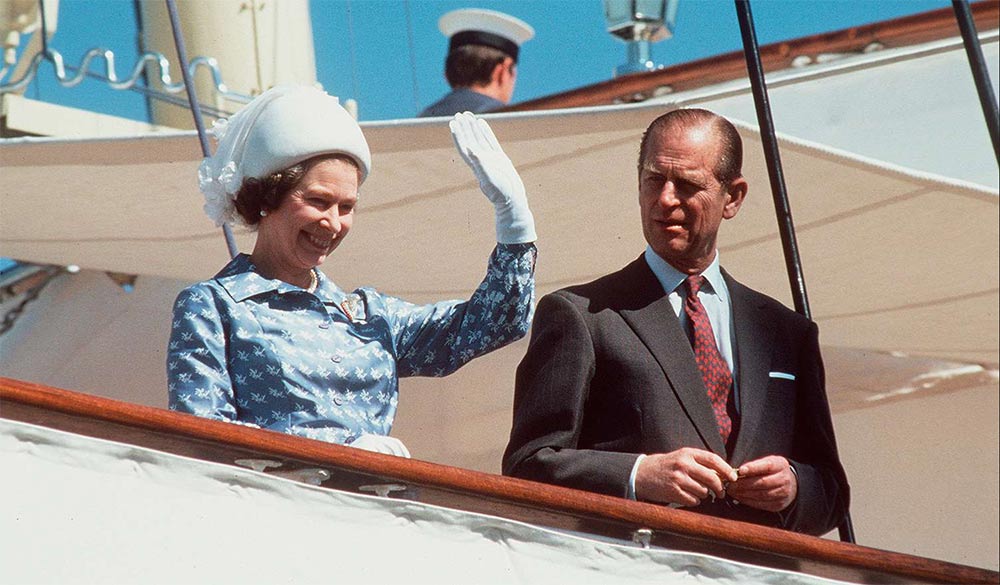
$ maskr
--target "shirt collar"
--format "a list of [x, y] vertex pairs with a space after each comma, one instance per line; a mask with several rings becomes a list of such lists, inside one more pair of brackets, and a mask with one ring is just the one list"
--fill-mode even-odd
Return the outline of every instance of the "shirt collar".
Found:
[[[666, 294], [670, 294], [685, 281], [687, 275], [679, 271], [657, 254], [651, 247], [647, 246], [643, 256], [646, 262], [663, 287]], [[724, 302], [728, 302], [728, 290], [721, 273], [718, 250], [711, 264], [700, 274], [706, 278], [712, 289], [720, 298]]]
[[[229, 294], [235, 301], [240, 302], [257, 295], [273, 292], [281, 294], [296, 291], [300, 291], [304, 289], [278, 279], [271, 279], [260, 275], [247, 254], [239, 254], [216, 275], [215, 279]], [[344, 299], [344, 293], [321, 271], [317, 269], [318, 286], [314, 294], [325, 303], [339, 303]]]

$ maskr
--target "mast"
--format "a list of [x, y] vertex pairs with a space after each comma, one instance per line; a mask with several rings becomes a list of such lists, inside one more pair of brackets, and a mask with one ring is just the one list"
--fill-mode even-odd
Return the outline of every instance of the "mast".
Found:
[[[253, 96], [277, 84], [288, 82], [315, 84], [317, 80], [311, 19], [307, 0], [283, 0], [279, 2], [264, 2], [260, 0], [222, 0], [202, 1], [180, 0], [175, 5], [184, 43], [191, 58], [212, 57], [217, 61], [229, 92]], [[171, 63], [180, 63], [166, 4], [160, 0], [139, 0], [140, 39], [143, 50], [160, 52], [168, 57]], [[179, 128], [193, 128], [191, 114], [186, 107], [153, 100], [150, 105], [152, 123]], [[235, 112], [242, 104], [219, 95], [214, 83], [207, 75], [193, 79], [202, 104], [229, 113]], [[151, 88], [161, 89], [159, 79], [147, 79]]]

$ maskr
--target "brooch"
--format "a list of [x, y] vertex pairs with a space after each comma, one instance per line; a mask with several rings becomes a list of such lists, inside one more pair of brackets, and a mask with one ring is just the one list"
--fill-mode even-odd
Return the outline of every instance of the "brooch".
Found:
[[351, 321], [364, 321], [365, 319], [364, 307], [362, 303], [361, 299], [358, 295], [353, 294], [349, 295], [341, 302], [340, 307]]

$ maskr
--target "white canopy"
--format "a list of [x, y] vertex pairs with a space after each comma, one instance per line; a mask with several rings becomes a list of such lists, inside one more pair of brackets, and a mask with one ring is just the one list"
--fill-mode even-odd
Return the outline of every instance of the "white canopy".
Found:
[[[897, 352], [976, 363], [997, 364], [998, 198], [994, 190], [907, 170], [784, 136], [781, 151], [814, 318], [821, 323], [825, 344], [870, 351]], [[209, 277], [228, 260], [221, 235], [203, 214], [194, 178], [200, 154], [196, 137], [187, 134], [94, 141], [24, 140], [0, 146], [4, 170], [0, 224], [0, 254], [21, 260], [194, 281]], [[465, 296], [481, 278], [485, 258], [493, 244], [491, 209], [453, 147], [446, 124], [439, 120], [366, 125], [365, 130], [376, 158], [353, 232], [324, 269], [343, 287], [370, 284], [417, 301]], [[638, 221], [635, 162], [638, 142], [645, 125], [666, 107], [659, 105], [500, 116], [490, 122], [524, 179], [539, 232], [538, 286], [541, 293], [614, 270], [637, 256], [645, 246]], [[746, 141], [745, 173], [752, 188], [740, 216], [722, 226], [722, 263], [738, 278], [791, 304], [758, 131], [752, 125], [737, 123]], [[252, 234], [243, 234], [240, 247], [250, 250]]]
[[0, 419], [0, 463], [12, 471], [0, 485], [0, 523], [7, 528], [0, 533], [0, 580], [6, 583], [358, 583], [635, 584], [657, 582], [697, 585], [725, 583], [829, 585], [843, 582], [787, 571], [760, 567], [711, 556], [595, 539], [546, 529], [503, 518], [449, 509], [403, 499], [362, 495], [320, 488], [267, 474]]

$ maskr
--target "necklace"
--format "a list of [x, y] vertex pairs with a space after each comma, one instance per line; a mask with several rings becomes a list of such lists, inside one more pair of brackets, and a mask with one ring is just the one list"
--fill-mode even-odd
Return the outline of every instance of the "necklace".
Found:
[[310, 293], [314, 293], [318, 285], [318, 280], [314, 269], [310, 271], [310, 284], [306, 290], [306, 291]]

